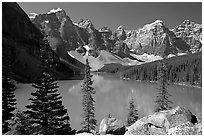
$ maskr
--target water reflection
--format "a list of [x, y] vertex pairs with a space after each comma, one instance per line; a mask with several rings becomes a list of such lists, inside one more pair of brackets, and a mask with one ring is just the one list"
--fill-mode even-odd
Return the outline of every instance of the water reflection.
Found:
[[[139, 116], [140, 117], [153, 113], [154, 105], [154, 100], [157, 93], [157, 84], [148, 83], [132, 81], [125, 81], [120, 79], [110, 78], [94, 75], [93, 80], [94, 78], [94, 87], [96, 91], [95, 97], [96, 103], [95, 105], [96, 109], [96, 117], [98, 121], [98, 126], [103, 117], [107, 117], [109, 113], [112, 116], [122, 120], [122, 121], [126, 122], [127, 111], [128, 107], [128, 103], [132, 94], [135, 100], [136, 106], [138, 110]], [[59, 84], [60, 88], [58, 89], [63, 97], [63, 104], [67, 107], [70, 117], [70, 121], [73, 128], [78, 129], [80, 128], [80, 123], [82, 120], [80, 115], [82, 114], [81, 99], [82, 95], [81, 94], [81, 86], [82, 80], [75, 80], [71, 81], [60, 81]], [[168, 89], [172, 96], [170, 99], [174, 102], [173, 106], [181, 106], [185, 107], [190, 110], [194, 113], [202, 113], [202, 94], [201, 89], [172, 85]], [[24, 106], [29, 103], [28, 99], [30, 96], [30, 92], [36, 90], [29, 84], [19, 84], [16, 93], [17, 101], [17, 105], [18, 109], [24, 109]]]

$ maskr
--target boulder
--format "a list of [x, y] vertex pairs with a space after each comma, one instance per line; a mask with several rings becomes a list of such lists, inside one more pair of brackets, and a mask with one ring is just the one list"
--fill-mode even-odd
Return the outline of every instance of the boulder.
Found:
[[125, 126], [124, 125], [121, 120], [117, 120], [116, 118], [106, 118], [102, 119], [102, 120], [100, 124], [99, 130], [99, 134], [103, 134], [101, 135], [107, 134], [120, 135], [124, 135], [124, 134], [126, 130]]
[[195, 125], [188, 121], [188, 122], [182, 124], [169, 129], [167, 133], [167, 135], [202, 135], [202, 124], [200, 123]]
[[156, 135], [162, 134], [162, 135], [166, 134], [169, 130], [170, 129], [180, 125], [184, 123], [190, 122], [191, 124], [195, 124], [192, 122], [192, 118], [195, 119], [190, 111], [178, 106], [179, 107], [174, 108], [174, 109], [158, 112], [148, 116], [142, 118], [129, 127], [127, 127], [128, 131], [124, 134], [127, 135], [149, 135], [147, 134], [153, 135], [158, 134]]

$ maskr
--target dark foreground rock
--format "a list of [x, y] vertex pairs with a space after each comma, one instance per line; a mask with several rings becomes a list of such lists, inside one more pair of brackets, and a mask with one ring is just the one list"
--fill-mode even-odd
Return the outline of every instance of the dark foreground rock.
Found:
[[106, 118], [102, 119], [102, 120], [100, 124], [99, 131], [100, 136], [101, 135], [107, 134], [120, 135], [124, 135], [124, 134], [126, 130], [125, 126], [122, 122], [121, 120], [117, 120], [116, 118]]
[[168, 130], [167, 135], [202, 135], [202, 125], [201, 123], [195, 124], [195, 125], [188, 121], [188, 122], [182, 124], [174, 127]]
[[175, 108], [170, 110], [158, 112], [148, 116], [142, 118], [129, 127], [127, 127], [128, 131], [124, 134], [127, 135], [164, 135], [168, 134], [175, 135], [191, 135], [202, 134], [202, 124], [198, 123], [196, 118], [190, 111], [178, 106], [178, 107]]

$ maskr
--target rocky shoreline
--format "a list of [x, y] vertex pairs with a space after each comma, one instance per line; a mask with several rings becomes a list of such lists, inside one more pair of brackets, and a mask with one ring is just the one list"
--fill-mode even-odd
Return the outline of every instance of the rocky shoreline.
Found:
[[[179, 106], [178, 107], [168, 110], [157, 112], [139, 119], [135, 123], [128, 127], [121, 120], [111, 117], [102, 119], [102, 120], [99, 127], [99, 131], [93, 131], [89, 132], [83, 131], [77, 131], [76, 130], [75, 135], [202, 135], [202, 114], [201, 116], [197, 116], [191, 113], [191, 111]], [[6, 135], [21, 135], [14, 127], [13, 129], [5, 134]]]
[[105, 118], [101, 121], [99, 129], [99, 132], [91, 133], [84, 132], [76, 134], [77, 135], [202, 135], [202, 120], [200, 120], [188, 110], [179, 106], [178, 107], [168, 110], [155, 113], [144, 117], [135, 122], [134, 124], [128, 127], [127, 127], [123, 124], [121, 120], [117, 120], [116, 118]]

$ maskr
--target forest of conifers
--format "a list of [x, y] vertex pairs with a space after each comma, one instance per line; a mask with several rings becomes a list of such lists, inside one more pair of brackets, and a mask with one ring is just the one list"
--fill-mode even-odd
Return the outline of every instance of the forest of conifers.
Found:
[[[167, 67], [167, 75], [169, 82], [176, 83], [184, 83], [190, 85], [202, 86], [202, 51], [198, 53], [185, 55], [181, 56], [177, 56], [170, 58], [166, 59]], [[132, 79], [146, 81], [157, 81], [157, 68], [159, 61], [155, 61], [155, 62], [148, 63], [140, 65], [138, 65], [130, 67], [131, 66], [126, 67], [121, 65], [111, 64], [113, 65], [106, 66], [100, 70], [100, 72], [104, 72], [115, 73], [119, 76], [123, 78], [127, 78]]]

